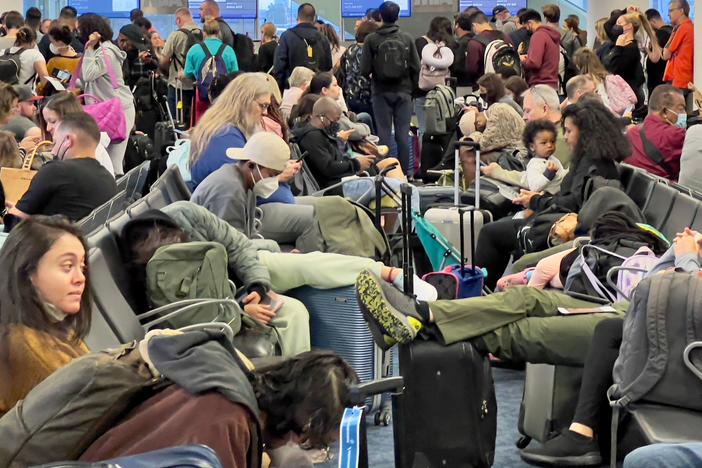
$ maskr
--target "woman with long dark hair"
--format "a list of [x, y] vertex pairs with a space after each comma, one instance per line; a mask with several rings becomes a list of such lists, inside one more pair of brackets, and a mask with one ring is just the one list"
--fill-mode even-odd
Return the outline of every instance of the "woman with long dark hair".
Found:
[[[583, 190], [588, 180], [596, 176], [616, 180], [620, 177], [615, 162], [625, 159], [630, 153], [630, 145], [622, 133], [621, 125], [608, 108], [599, 102], [591, 100], [586, 100], [567, 107], [564, 111], [562, 119], [565, 139], [572, 152], [572, 158], [569, 172], [563, 180], [560, 193], [553, 195], [542, 195], [535, 192], [523, 190], [513, 202], [534, 211], [537, 215], [553, 206], [564, 212], [578, 212], [583, 202]], [[486, 224], [480, 232], [477, 244], [475, 264], [488, 269], [487, 287], [494, 288], [498, 279], [502, 276], [511, 255], [517, 249], [517, 231], [528, 221], [505, 218], [493, 223]]]
[[89, 277], [87, 269], [87, 245], [79, 230], [62, 217], [33, 216], [21, 222], [12, 230], [0, 251], [0, 262], [3, 266], [0, 279], [0, 342], [0, 417], [34, 387], [56, 370], [89, 351], [82, 341], [90, 328], [91, 308]]

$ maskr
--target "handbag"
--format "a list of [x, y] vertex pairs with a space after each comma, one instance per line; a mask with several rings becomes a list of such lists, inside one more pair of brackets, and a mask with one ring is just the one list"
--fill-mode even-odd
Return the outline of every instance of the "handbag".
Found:
[[[128, 135], [128, 130], [126, 127], [126, 119], [123, 107], [121, 101], [116, 97], [103, 101], [93, 95], [87, 94], [82, 94], [77, 98], [84, 100], [83, 110], [92, 117], [93, 117], [101, 131], [107, 133], [112, 143], [117, 143], [125, 140]], [[106, 66], [109, 78], [114, 90], [118, 89], [119, 87], [111, 62], [105, 56], [104, 49], [101, 49], [101, 55]], [[75, 89], [75, 82], [78, 74], [74, 72], [69, 89]], [[96, 102], [88, 104], [86, 98], [90, 98]], [[82, 57], [80, 62], [78, 69], [82, 71]]]
[[238, 333], [234, 336], [233, 341], [234, 346], [248, 358], [256, 358], [274, 356], [280, 356], [283, 354], [282, 345], [278, 331], [275, 327], [260, 324], [246, 314], [242, 314], [242, 326]]
[[5, 201], [13, 205], [17, 203], [27, 191], [37, 171], [31, 169], [33, 161], [40, 147], [53, 144], [51, 141], [41, 141], [34, 149], [23, 161], [21, 169], [5, 167], [0, 168], [0, 182], [4, 191], [5, 197]]

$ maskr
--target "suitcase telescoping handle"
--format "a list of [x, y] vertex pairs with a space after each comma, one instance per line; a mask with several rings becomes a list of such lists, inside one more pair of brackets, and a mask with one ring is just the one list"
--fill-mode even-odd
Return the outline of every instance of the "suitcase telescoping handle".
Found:
[[454, 169], [454, 202], [455, 206], [459, 206], [460, 202], [459, 189], [460, 147], [468, 147], [474, 150], [475, 154], [475, 205], [476, 209], [479, 209], [480, 201], [479, 197], [480, 189], [480, 144], [476, 142], [468, 140], [458, 141], [454, 143], [455, 148]]
[[471, 268], [473, 268], [475, 264], [475, 231], [474, 227], [475, 219], [475, 211], [479, 208], [469, 207], [458, 207], [459, 215], [459, 232], [460, 238], [461, 274], [465, 271], [465, 264], [464, 241], [465, 232], [464, 225], [464, 215], [467, 210], [470, 214], [470, 237], [471, 259]]
[[412, 226], [412, 205], [411, 201], [412, 193], [412, 186], [406, 183], [401, 185], [402, 227], [402, 251], [403, 287], [404, 293], [409, 295], [413, 294], [413, 278], [414, 274], [413, 267], [413, 262], [410, 241]]

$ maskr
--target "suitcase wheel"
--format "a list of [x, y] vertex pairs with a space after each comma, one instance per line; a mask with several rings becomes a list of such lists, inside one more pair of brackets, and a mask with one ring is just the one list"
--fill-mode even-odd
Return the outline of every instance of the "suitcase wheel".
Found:
[[529, 445], [532, 440], [532, 438], [528, 436], [521, 436], [517, 441], [515, 445], [520, 449], [520, 450], [525, 448]]

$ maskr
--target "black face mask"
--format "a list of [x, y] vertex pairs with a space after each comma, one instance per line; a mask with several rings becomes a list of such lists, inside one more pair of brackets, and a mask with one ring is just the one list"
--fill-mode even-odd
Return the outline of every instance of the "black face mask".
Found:
[[139, 53], [137, 49], [136, 48], [132, 48], [132, 49], [126, 51], [127, 57], [130, 61], [132, 61], [138, 58]]
[[336, 137], [337, 133], [341, 130], [340, 126], [338, 122], [333, 122], [328, 126], [327, 126], [325, 130], [329, 136]]
[[612, 35], [617, 37], [623, 34], [624, 32], [623, 27], [621, 26], [616, 25], [612, 27], [611, 31]]

